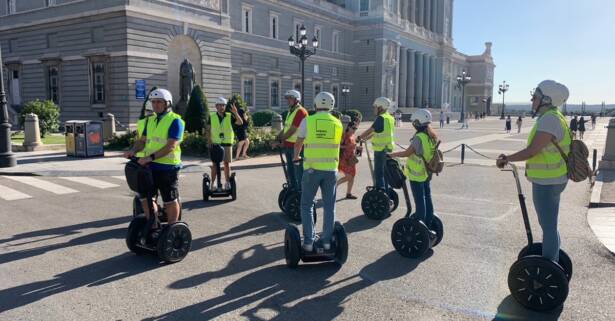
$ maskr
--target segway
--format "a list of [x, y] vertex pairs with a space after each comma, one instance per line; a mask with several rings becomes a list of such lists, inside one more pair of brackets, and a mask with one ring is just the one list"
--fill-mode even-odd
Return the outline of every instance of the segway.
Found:
[[[178, 222], [171, 224], [164, 223], [159, 220], [159, 216], [155, 215], [153, 208], [155, 191], [151, 169], [142, 166], [137, 163], [137, 158], [133, 157], [125, 166], [125, 175], [130, 189], [140, 195], [146, 195], [150, 215], [146, 217], [145, 215], [139, 215], [132, 219], [128, 227], [126, 238], [126, 244], [130, 251], [138, 255], [151, 253], [152, 254], [157, 254], [159, 258], [168, 263], [173, 263], [178, 262], [184, 259], [190, 250], [192, 238], [188, 225], [184, 222]], [[160, 228], [153, 228], [158, 225]]]
[[[282, 189], [278, 196], [278, 204], [281, 210], [293, 221], [297, 222], [301, 221], [300, 207], [301, 199], [301, 193], [298, 189], [293, 188], [289, 181], [289, 177], [287, 172], [286, 163], [282, 154], [282, 151], [280, 147], [279, 152], [280, 158], [286, 181], [287, 182], [282, 185]], [[317, 220], [316, 207], [314, 203], [313, 208], [313, 220], [315, 224]]]
[[522, 190], [516, 165], [510, 163], [515, 180], [528, 244], [520, 252], [516, 261], [511, 267], [508, 276], [508, 287], [515, 300], [528, 309], [538, 311], [545, 311], [554, 309], [561, 306], [568, 296], [569, 284], [572, 274], [572, 263], [570, 258], [563, 249], [559, 251], [559, 262], [554, 262], [542, 256], [542, 243], [534, 243], [524, 196]]
[[320, 234], [318, 234], [314, 243], [313, 250], [309, 252], [305, 251], [302, 246], [302, 239], [298, 229], [295, 225], [290, 225], [286, 228], [284, 246], [285, 244], [285, 258], [287, 266], [291, 268], [296, 268], [300, 260], [306, 263], [313, 262], [335, 262], [341, 266], [346, 262], [348, 254], [348, 242], [346, 233], [341, 223], [336, 221], [334, 225], [334, 230], [331, 242], [331, 249], [325, 250], [320, 239]]
[[[373, 182], [374, 185], [366, 187], [366, 192], [363, 196], [361, 202], [361, 206], [364, 213], [368, 218], [376, 220], [381, 220], [389, 216], [391, 212], [395, 211], [397, 209], [399, 202], [399, 198], [396, 192], [390, 187], [388, 191], [382, 188], [375, 187], [376, 184], [374, 175], [374, 171], [371, 157], [366, 142], [365, 147], [365, 151], [367, 155], [369, 167]], [[360, 142], [361, 146], [363, 146], [363, 142]]]
[[386, 159], [385, 174], [393, 188], [402, 188], [407, 208], [405, 217], [395, 222], [391, 232], [391, 240], [395, 249], [400, 255], [410, 258], [418, 258], [424, 256], [428, 250], [438, 245], [441, 241], [444, 233], [443, 224], [440, 218], [434, 213], [433, 218], [429, 226], [415, 216], [417, 214], [411, 214], [412, 210], [411, 202], [405, 177], [398, 162], [391, 158]]
[[230, 189], [224, 189], [221, 182], [222, 174], [220, 164], [224, 159], [224, 149], [221, 145], [216, 144], [212, 145], [211, 158], [213, 165], [216, 169], [218, 175], [217, 180], [217, 189], [212, 189], [211, 179], [208, 173], [203, 173], [202, 184], [202, 193], [203, 201], [207, 201], [211, 198], [222, 198], [230, 196], [233, 201], [237, 199], [237, 189], [236, 176], [234, 172], [229, 176]]
[[[140, 199], [138, 195], [135, 195], [133, 199], [133, 219], [140, 215], [144, 215], [144, 210]], [[158, 195], [155, 195], [153, 199], [153, 204], [155, 204], [158, 209], [158, 219], [162, 222], [167, 222], [167, 216], [164, 207], [158, 203]], [[182, 210], [180, 206], [179, 220], [181, 220], [182, 214]], [[181, 205], [181, 197], [178, 197], [178, 201]]]

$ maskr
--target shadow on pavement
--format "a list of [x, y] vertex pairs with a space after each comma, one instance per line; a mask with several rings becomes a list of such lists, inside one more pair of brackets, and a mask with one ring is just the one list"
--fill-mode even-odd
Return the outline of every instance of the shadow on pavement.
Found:
[[233, 201], [232, 200], [229, 196], [228, 198], [213, 199], [207, 200], [209, 201], [204, 201], [201, 199], [193, 200], [185, 202], [182, 202], [182, 209], [185, 210], [191, 211], [200, 209], [213, 207], [225, 204]]
[[0, 290], [0, 313], [6, 311], [27, 305], [54, 295], [85, 286], [91, 287], [105, 284], [136, 275], [163, 266], [155, 256], [144, 256], [138, 257], [131, 253], [125, 253], [120, 255], [71, 270], [55, 276], [52, 279], [30, 283], [6, 289]]
[[[223, 295], [155, 317], [144, 320], [209, 320], [264, 300], [257, 305], [241, 314], [250, 320], [260, 320], [264, 319], [281, 320], [333, 320], [343, 312], [342, 304], [352, 295], [376, 283], [401, 277], [414, 270], [423, 260], [406, 260], [394, 251], [385, 255], [375, 262], [363, 268], [359, 274], [335, 281], [328, 280], [341, 268], [336, 263], [302, 264], [296, 269], [290, 269], [283, 265], [266, 267], [240, 278], [225, 288]], [[283, 252], [279, 247], [266, 251], [270, 255], [279, 252], [279, 256], [283, 258]], [[183, 283], [172, 284], [172, 287], [188, 287], [194, 285], [189, 282]], [[334, 287], [338, 287], [327, 294], [315, 296], [319, 292]], [[258, 264], [258, 258], [249, 258], [251, 264]], [[254, 257], [263, 248], [255, 250]], [[292, 306], [288, 305], [298, 300], [302, 300]], [[206, 277], [199, 281], [208, 281]]]
[[375, 220], [367, 218], [364, 214], [360, 213], [359, 215], [352, 218], [343, 224], [345, 230], [348, 234], [355, 233], [371, 229], [381, 224], [383, 220]]
[[561, 307], [552, 311], [543, 313], [528, 310], [515, 301], [512, 295], [508, 295], [498, 306], [496, 315], [492, 321], [528, 320], [553, 321], [558, 320], [563, 309], [563, 307]]

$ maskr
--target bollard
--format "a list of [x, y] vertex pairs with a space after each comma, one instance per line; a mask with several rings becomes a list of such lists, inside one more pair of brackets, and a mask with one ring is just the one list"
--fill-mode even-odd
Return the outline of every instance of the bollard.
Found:
[[600, 170], [604, 170], [615, 169], [615, 118], [611, 118], [607, 127], [608, 128], [606, 142], [604, 152], [601, 160], [598, 165]]
[[42, 145], [40, 134], [39, 124], [38, 117], [36, 114], [31, 113], [26, 115], [25, 121], [24, 139], [23, 146], [29, 151], [35, 150], [35, 147]]
[[461, 164], [464, 164], [465, 154], [465, 144], [461, 144]]
[[116, 130], [115, 129], [115, 118], [113, 114], [109, 113], [107, 113], [103, 119], [103, 136], [105, 141], [109, 140], [110, 139], [114, 136]]
[[274, 132], [280, 132], [282, 129], [282, 117], [281, 115], [276, 113], [276, 114], [273, 115], [271, 122], [271, 131]]
[[593, 153], [592, 166], [592, 172], [596, 173], [597, 157], [597, 149], [593, 149]]

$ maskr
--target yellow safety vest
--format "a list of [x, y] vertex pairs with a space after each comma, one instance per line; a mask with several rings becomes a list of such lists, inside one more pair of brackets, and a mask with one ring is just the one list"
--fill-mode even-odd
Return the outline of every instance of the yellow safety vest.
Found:
[[379, 133], [375, 133], [372, 139], [372, 145], [374, 151], [392, 151], [394, 142], [394, 131], [393, 133], [395, 119], [387, 112], [386, 112], [378, 116], [382, 116], [384, 120], [384, 130]]
[[[170, 111], [161, 118], [158, 122], [157, 119], [157, 115], [155, 114], [147, 118], [147, 130], [146, 145], [144, 151], [143, 151], [146, 156], [156, 152], [162, 148], [167, 144], [169, 130], [174, 120], [178, 119], [183, 123], [181, 116], [173, 112]], [[156, 163], [168, 165], [181, 165], [181, 151], [180, 144], [177, 144], [177, 146], [173, 151], [162, 157], [155, 159], [154, 162]]]
[[227, 113], [226, 112], [221, 125], [217, 112], [210, 113], [211, 133], [211, 139], [214, 144], [227, 144], [232, 145], [234, 142], [234, 133], [231, 122], [231, 113]]
[[[142, 135], [145, 128], [147, 117], [146, 118], [140, 119], [137, 122], [137, 129], [136, 136], [137, 140], [141, 138]], [[138, 152], [137, 152], [135, 156], [140, 158], [143, 157], [147, 156], [144, 151], [144, 148], [142, 151]]]
[[[284, 135], [291, 128], [296, 115], [299, 110], [304, 108], [299, 104], [297, 104], [287, 116], [285, 121], [284, 128]], [[295, 143], [297, 139], [298, 131], [297, 129], [293, 135], [286, 139], [287, 142], [291, 143]]]
[[426, 168], [425, 162], [428, 162], [433, 158], [433, 153], [435, 145], [433, 141], [425, 132], [420, 132], [415, 135], [421, 142], [423, 150], [422, 154], [425, 159], [425, 161], [419, 156], [416, 152], [408, 158], [404, 170], [405, 175], [409, 178], [410, 181], [420, 182], [424, 182], [428, 179], [429, 175]]
[[[566, 163], [556, 146], [552, 143], [550, 143], [538, 153], [528, 160], [526, 162], [526, 174], [527, 178], [545, 179], [560, 178], [558, 177], [567, 176], [567, 168]], [[564, 134], [562, 141], [557, 143], [565, 154], [569, 154], [572, 137], [566, 121], [564, 117], [557, 108], [554, 107], [545, 112], [535, 123], [528, 137], [528, 146], [531, 144], [535, 136], [540, 119], [546, 115], [554, 115], [559, 118]]]
[[306, 123], [307, 127], [307, 134], [304, 141], [304, 169], [311, 169], [327, 171], [337, 171], [339, 160], [339, 153], [342, 136], [343, 128], [341, 121], [329, 113], [317, 113], [307, 117]]

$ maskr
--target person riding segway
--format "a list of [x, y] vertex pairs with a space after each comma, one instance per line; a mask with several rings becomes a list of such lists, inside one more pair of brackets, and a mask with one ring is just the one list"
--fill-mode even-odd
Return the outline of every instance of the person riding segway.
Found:
[[[129, 226], [126, 238], [128, 248], [133, 252], [139, 254], [149, 251], [156, 251], [161, 258], [167, 262], [174, 262], [181, 261], [188, 253], [191, 243], [191, 233], [186, 223], [178, 222], [181, 211], [178, 199], [178, 173], [181, 168], [181, 152], [180, 143], [183, 137], [184, 123], [180, 116], [171, 110], [172, 96], [168, 90], [158, 89], [150, 93], [149, 98], [152, 103], [155, 114], [147, 118], [146, 124], [141, 136], [135, 143], [132, 149], [123, 155], [131, 160], [126, 166], [126, 175], [130, 188], [140, 195], [145, 215], [139, 215], [132, 220]], [[153, 199], [158, 191], [162, 198], [168, 224], [162, 224], [158, 218], [158, 209], [154, 204]], [[141, 151], [148, 156], [136, 159], [135, 155]]]
[[[302, 148], [305, 147], [304, 154], [304, 162], [305, 170], [302, 180], [301, 207], [301, 217], [304, 237], [302, 242], [298, 229], [293, 225], [287, 226], [285, 234], [285, 252], [286, 262], [289, 267], [296, 267], [301, 259], [303, 262], [334, 261], [340, 264], [344, 264], [347, 258], [348, 250], [348, 243], [345, 231], [341, 223], [335, 221], [336, 191], [337, 171], [339, 160], [339, 152], [343, 128], [340, 120], [333, 116], [330, 112], [335, 106], [335, 98], [331, 93], [321, 92], [315, 97], [316, 113], [302, 121], [295, 146], [293, 160], [299, 160]], [[323, 230], [318, 237], [314, 232], [313, 209], [314, 199], [320, 187], [324, 207]]]
[[399, 198], [396, 192], [388, 186], [384, 175], [384, 171], [386, 152], [393, 152], [394, 138], [394, 119], [389, 112], [395, 112], [396, 109], [391, 100], [385, 97], [379, 97], [374, 102], [373, 106], [374, 112], [377, 116], [371, 127], [358, 136], [359, 142], [361, 143], [371, 137], [374, 151], [374, 163], [372, 168], [371, 158], [366, 143], [366, 151], [374, 185], [367, 187], [367, 192], [363, 195], [361, 203], [363, 211], [368, 218], [377, 220], [381, 220], [389, 216], [397, 207], [399, 203]]
[[[228, 102], [225, 98], [219, 97], [216, 101], [216, 112], [212, 112], [209, 117], [208, 126], [209, 133], [208, 138], [208, 145], [210, 152], [210, 157], [212, 162], [211, 177], [206, 173], [203, 174], [202, 185], [203, 200], [208, 201], [210, 197], [226, 197], [231, 196], [232, 200], [236, 200], [237, 194], [237, 186], [235, 173], [231, 173], [230, 163], [232, 162], [232, 146], [235, 138], [232, 123], [238, 126], [242, 126], [243, 120], [239, 115], [235, 105], [231, 105], [231, 113], [226, 112], [226, 106]], [[224, 171], [225, 183], [222, 187], [220, 162], [224, 162]], [[217, 188], [213, 190], [212, 185], [217, 180]]]

